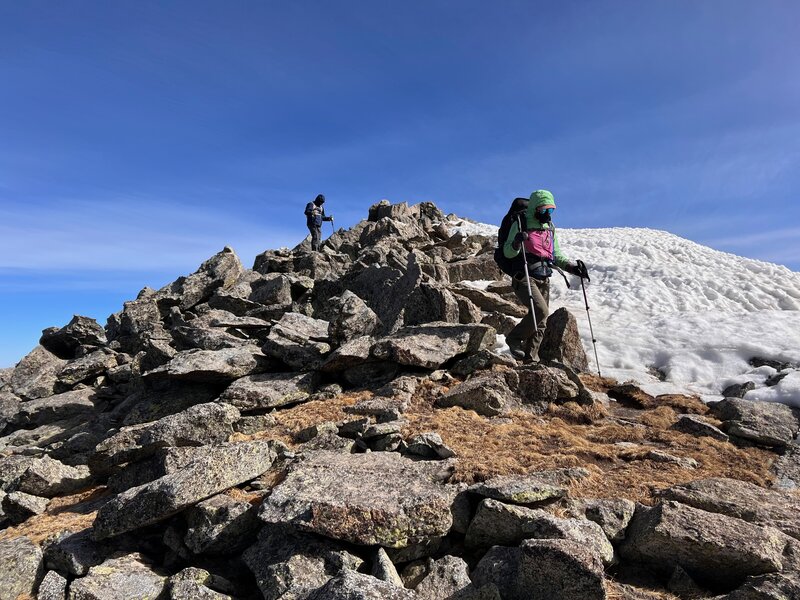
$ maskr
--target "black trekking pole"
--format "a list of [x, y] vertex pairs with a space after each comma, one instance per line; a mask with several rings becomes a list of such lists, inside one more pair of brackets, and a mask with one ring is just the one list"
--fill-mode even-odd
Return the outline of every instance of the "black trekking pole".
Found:
[[[538, 324], [535, 313], [535, 309], [532, 291], [526, 254], [523, 241], [521, 244], [521, 249], [523, 258], [525, 275], [528, 290], [531, 315], [534, 326], [534, 337], [538, 329]], [[517, 220], [519, 232], [523, 232], [520, 213], [517, 213]], [[532, 337], [528, 343], [527, 355], [530, 357], [530, 353], [532, 342]]]
[[590, 315], [588, 301], [584, 283], [584, 278], [583, 274], [587, 274], [587, 280], [588, 278], [588, 271], [585, 265], [582, 261], [578, 260], [577, 264], [582, 274], [580, 277], [588, 320], [596, 361], [597, 368], [599, 377], [602, 377], [600, 370], [599, 362], [596, 345], [596, 340], [594, 334]]

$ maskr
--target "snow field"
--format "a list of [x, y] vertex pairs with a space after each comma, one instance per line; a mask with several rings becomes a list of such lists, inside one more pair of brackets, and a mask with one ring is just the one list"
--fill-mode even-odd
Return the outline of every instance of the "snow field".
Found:
[[[766, 379], [777, 371], [768, 367], [752, 368], [747, 361], [757, 357], [800, 365], [800, 274], [785, 267], [717, 251], [666, 232], [639, 228], [557, 230], [562, 251], [572, 260], [581, 259], [587, 264], [592, 280], [586, 287], [602, 374], [624, 381], [634, 380], [650, 393], [696, 392], [706, 400], [721, 399], [721, 391], [730, 384], [754, 381], [759, 387], [745, 395], [749, 399], [782, 402], [800, 407], [800, 370], [792, 372], [773, 387], [763, 387]], [[562, 277], [555, 273], [551, 279], [551, 311], [564, 305], [576, 317], [592, 371], [596, 368], [580, 279], [568, 275], [572, 288], [568, 290]], [[468, 234], [496, 235], [497, 227], [463, 221], [456, 228]], [[484, 287], [489, 282], [475, 282], [475, 286]]]

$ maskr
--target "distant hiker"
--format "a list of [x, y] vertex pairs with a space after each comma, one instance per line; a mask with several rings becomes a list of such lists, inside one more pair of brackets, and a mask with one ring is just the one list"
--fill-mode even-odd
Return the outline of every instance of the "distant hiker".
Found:
[[321, 240], [321, 229], [323, 221], [333, 221], [333, 216], [326, 216], [323, 205], [325, 202], [325, 198], [323, 194], [318, 194], [314, 201], [310, 202], [306, 205], [305, 212], [307, 219], [307, 226], [311, 234], [311, 243], [313, 251], [319, 251]]
[[[497, 262], [504, 271], [512, 276], [512, 287], [517, 297], [528, 309], [528, 313], [506, 337], [506, 341], [514, 358], [537, 360], [538, 349], [543, 337], [549, 312], [549, 279], [554, 268], [565, 271], [583, 278], [588, 278], [588, 273], [582, 262], [572, 264], [561, 251], [552, 218], [556, 205], [552, 193], [546, 190], [538, 190], [532, 193], [523, 213], [518, 212], [526, 199], [517, 198], [503, 221], [498, 236], [498, 243], [502, 245], [502, 257], [496, 256]], [[526, 282], [524, 254], [530, 277]], [[502, 229], [509, 221], [510, 225], [507, 230]]]

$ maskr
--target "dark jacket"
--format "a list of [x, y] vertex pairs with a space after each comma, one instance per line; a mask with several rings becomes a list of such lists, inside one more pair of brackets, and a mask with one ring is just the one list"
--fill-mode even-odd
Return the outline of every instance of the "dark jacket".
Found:
[[304, 212], [307, 217], [307, 228], [317, 227], [321, 227], [323, 221], [330, 221], [331, 218], [325, 216], [324, 207], [316, 205], [313, 201], [307, 204]]

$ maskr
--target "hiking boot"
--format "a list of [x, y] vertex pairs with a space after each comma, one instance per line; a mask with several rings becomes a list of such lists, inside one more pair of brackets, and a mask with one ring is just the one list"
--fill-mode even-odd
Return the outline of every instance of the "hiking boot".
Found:
[[524, 360], [529, 357], [526, 352], [521, 341], [511, 340], [506, 340], [509, 349], [510, 355], [517, 360]]

